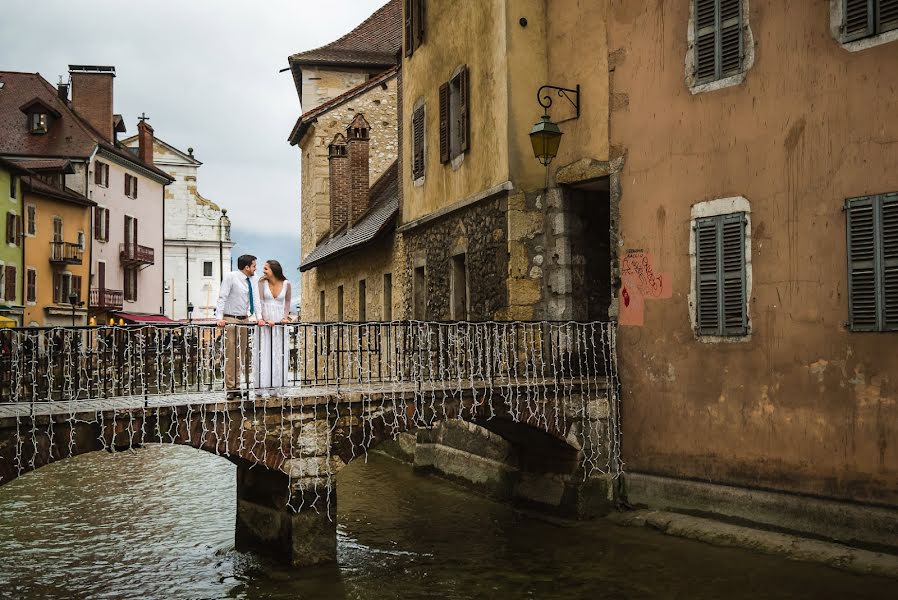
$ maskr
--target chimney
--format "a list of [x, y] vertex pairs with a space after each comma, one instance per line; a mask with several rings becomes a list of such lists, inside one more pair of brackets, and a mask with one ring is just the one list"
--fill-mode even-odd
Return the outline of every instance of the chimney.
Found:
[[349, 222], [350, 226], [358, 221], [359, 217], [368, 209], [369, 203], [369, 131], [370, 127], [363, 114], [359, 113], [353, 120], [347, 129], [350, 190], [350, 201]]
[[68, 102], [68, 92], [69, 84], [62, 81], [62, 77], [60, 77], [60, 80], [57, 86], [57, 94], [59, 99], [66, 103]]
[[328, 148], [329, 172], [330, 233], [332, 234], [347, 224], [349, 213], [350, 192], [349, 188], [350, 184], [346, 139], [341, 133], [337, 133]]
[[148, 117], [144, 116], [139, 117], [138, 130], [138, 156], [144, 163], [153, 164], [154, 129], [147, 122]]
[[72, 108], [110, 143], [114, 140], [113, 125], [113, 80], [115, 76], [115, 68], [111, 66], [69, 65], [69, 71], [71, 84]]

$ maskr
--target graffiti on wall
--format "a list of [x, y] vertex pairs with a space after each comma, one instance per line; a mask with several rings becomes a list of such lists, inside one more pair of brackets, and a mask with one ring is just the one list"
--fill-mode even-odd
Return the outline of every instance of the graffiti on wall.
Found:
[[619, 302], [619, 324], [624, 325], [630, 325], [643, 326], [644, 320], [645, 300], [668, 298], [672, 297], [672, 283], [669, 273], [663, 273], [656, 271], [652, 255], [640, 249], [630, 249], [621, 260], [621, 284]]

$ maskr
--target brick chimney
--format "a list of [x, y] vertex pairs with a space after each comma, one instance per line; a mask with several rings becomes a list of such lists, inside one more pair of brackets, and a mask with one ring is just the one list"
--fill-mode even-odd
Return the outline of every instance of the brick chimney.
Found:
[[350, 226], [358, 221], [359, 217], [368, 209], [369, 203], [369, 131], [370, 127], [363, 114], [357, 114], [347, 129], [347, 139], [349, 163], [350, 195]]
[[350, 211], [350, 182], [346, 140], [342, 133], [337, 133], [328, 148], [329, 171], [330, 230], [332, 234], [347, 224]]
[[141, 117], [138, 124], [138, 157], [143, 161], [149, 164], [153, 164], [154, 129], [147, 122], [145, 117]]
[[114, 139], [113, 126], [113, 80], [115, 76], [115, 68], [111, 66], [69, 65], [69, 71], [71, 83], [72, 107], [75, 111], [103, 136], [105, 140], [111, 143]]

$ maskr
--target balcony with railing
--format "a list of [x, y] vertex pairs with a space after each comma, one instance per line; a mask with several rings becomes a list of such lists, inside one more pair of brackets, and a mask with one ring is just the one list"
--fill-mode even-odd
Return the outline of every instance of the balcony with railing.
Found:
[[89, 301], [91, 309], [111, 309], [115, 310], [123, 307], [124, 294], [122, 290], [117, 290], [102, 288], [92, 288], [90, 291], [90, 297]]
[[67, 265], [78, 265], [82, 264], [83, 258], [83, 247], [77, 243], [58, 241], [50, 241], [51, 249], [50, 262], [54, 264]]
[[150, 265], [154, 265], [154, 248], [144, 246], [134, 243], [124, 243], [120, 245], [120, 260], [123, 266]]

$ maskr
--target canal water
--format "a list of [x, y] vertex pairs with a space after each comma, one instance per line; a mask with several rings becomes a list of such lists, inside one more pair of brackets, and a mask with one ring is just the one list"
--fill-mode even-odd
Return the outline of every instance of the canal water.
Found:
[[619, 527], [600, 521], [585, 523], [552, 523], [528, 516], [435, 479], [413, 475], [407, 466], [375, 454], [346, 468], [338, 478], [339, 566], [293, 571], [264, 559], [234, 551], [235, 468], [224, 459], [185, 447], [149, 446], [138, 451], [113, 454], [99, 452], [56, 463], [0, 487], [0, 598], [209, 599], [389, 599], [548, 598], [571, 599], [675, 598], [898, 598], [898, 582], [849, 574], [829, 568], [669, 537], [644, 529]]

